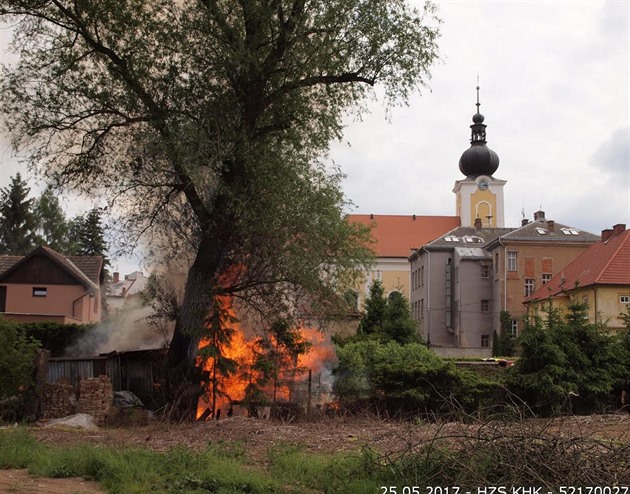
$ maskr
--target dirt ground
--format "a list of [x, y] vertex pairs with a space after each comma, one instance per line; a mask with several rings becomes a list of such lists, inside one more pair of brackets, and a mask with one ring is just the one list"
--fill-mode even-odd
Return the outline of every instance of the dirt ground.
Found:
[[[382, 453], [395, 453], [439, 438], [456, 443], [483, 433], [501, 434], [518, 436], [524, 433], [566, 438], [585, 437], [606, 441], [630, 443], [630, 413], [619, 414], [568, 417], [552, 419], [530, 419], [510, 424], [495, 422], [465, 424], [456, 422], [446, 423], [417, 423], [384, 421], [373, 418], [328, 418], [313, 422], [285, 423], [239, 417], [201, 423], [175, 425], [159, 423], [138, 427], [111, 427], [88, 431], [63, 428], [42, 428], [32, 427], [31, 431], [39, 441], [53, 445], [71, 445], [83, 443], [115, 447], [144, 447], [162, 451], [183, 444], [197, 451], [215, 443], [240, 442], [246, 449], [248, 457], [262, 464], [266, 463], [269, 448], [281, 444], [299, 445], [312, 452], [356, 451], [366, 445]], [[22, 471], [0, 471], [0, 492], [39, 494], [48, 493], [102, 493], [97, 484], [79, 479], [32, 479]]]

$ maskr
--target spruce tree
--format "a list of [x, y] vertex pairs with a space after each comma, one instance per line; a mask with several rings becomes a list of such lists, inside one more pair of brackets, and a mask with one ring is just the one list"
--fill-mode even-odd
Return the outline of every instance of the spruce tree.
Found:
[[58, 199], [50, 187], [47, 187], [37, 201], [35, 207], [35, 214], [38, 225], [38, 243], [46, 245], [58, 252], [65, 254], [69, 254], [70, 246], [69, 225]]
[[107, 250], [107, 246], [104, 236], [104, 229], [102, 225], [101, 210], [97, 208], [93, 208], [84, 216], [76, 217], [71, 225], [71, 229], [76, 236], [76, 243], [75, 254], [82, 256], [105, 256]]
[[382, 283], [378, 280], [374, 280], [371, 285], [369, 295], [365, 302], [365, 313], [358, 327], [358, 333], [366, 335], [373, 334], [380, 334], [382, 331], [387, 309], [387, 301], [384, 296], [384, 289]]
[[401, 292], [395, 291], [388, 296], [387, 303], [386, 317], [383, 326], [383, 337], [393, 340], [401, 344], [413, 343], [420, 342], [421, 339], [418, 332], [416, 323], [412, 317], [408, 301]]
[[22, 180], [19, 172], [11, 180], [11, 184], [2, 190], [0, 208], [0, 254], [9, 255], [24, 255], [30, 252], [36, 245], [36, 220], [33, 210], [33, 199], [28, 198], [30, 190], [26, 182]]

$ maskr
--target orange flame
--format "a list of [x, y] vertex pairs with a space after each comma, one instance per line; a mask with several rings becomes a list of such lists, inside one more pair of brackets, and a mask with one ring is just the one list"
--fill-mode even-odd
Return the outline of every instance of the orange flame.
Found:
[[[234, 331], [230, 342], [221, 348], [221, 353], [225, 358], [233, 360], [237, 363], [237, 372], [224, 377], [214, 372], [215, 360], [209, 357], [204, 363], [200, 357], [197, 364], [202, 366], [208, 377], [209, 386], [206, 395], [199, 400], [197, 411], [197, 418], [203, 417], [205, 419], [225, 417], [237, 413], [245, 413], [241, 410], [235, 411], [232, 405], [245, 399], [248, 386], [259, 383], [263, 373], [252, 368], [259, 350], [256, 338], [248, 339], [241, 325], [237, 322], [236, 313], [230, 296], [218, 296], [217, 301], [223, 314], [222, 325], [224, 329]], [[301, 336], [311, 345], [307, 352], [299, 356], [295, 366], [291, 369], [283, 369], [275, 385], [271, 384], [261, 388], [270, 401], [291, 401], [294, 385], [298, 382], [309, 378], [309, 370], [314, 374], [319, 374], [321, 382], [321, 373], [327, 369], [327, 365], [337, 360], [329, 336], [313, 328], [300, 327]], [[199, 346], [200, 350], [210, 344], [209, 339], [202, 339]], [[212, 385], [213, 376], [216, 376], [215, 395], [213, 400]], [[211, 409], [214, 400], [216, 415]]]

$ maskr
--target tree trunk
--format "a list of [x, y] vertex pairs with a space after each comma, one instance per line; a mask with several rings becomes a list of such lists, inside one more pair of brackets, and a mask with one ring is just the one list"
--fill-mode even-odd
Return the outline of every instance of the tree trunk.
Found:
[[174, 400], [179, 400], [179, 410], [181, 418], [188, 417], [194, 419], [198, 400], [202, 392], [201, 383], [201, 371], [196, 365], [197, 352], [204, 328], [211, 315], [214, 297], [217, 288], [215, 284], [222, 267], [222, 256], [218, 247], [219, 243], [217, 237], [201, 241], [197, 253], [195, 260], [188, 272], [182, 304], [179, 309], [174, 331], [168, 353], [169, 383], [172, 391]]

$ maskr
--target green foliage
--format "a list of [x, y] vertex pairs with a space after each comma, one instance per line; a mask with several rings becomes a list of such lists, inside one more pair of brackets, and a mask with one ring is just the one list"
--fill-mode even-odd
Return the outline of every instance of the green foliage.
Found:
[[[311, 344], [305, 340], [299, 328], [294, 327], [285, 319], [276, 319], [265, 332], [265, 336], [260, 338], [256, 342], [256, 353], [252, 369], [258, 371], [255, 384], [262, 387], [273, 384], [273, 401], [276, 402], [276, 396], [278, 380], [283, 372], [297, 367], [298, 357], [308, 352]], [[250, 389], [250, 394], [254, 391]]]
[[358, 333], [365, 335], [372, 335], [382, 333], [383, 327], [385, 321], [387, 309], [387, 301], [384, 296], [384, 289], [381, 281], [376, 279], [370, 284], [369, 294], [364, 303], [364, 315], [361, 320], [358, 329]]
[[0, 317], [0, 359], [0, 400], [12, 396], [25, 392], [33, 383], [33, 375], [35, 353], [39, 345], [34, 339], [19, 331], [15, 324]]
[[503, 356], [511, 356], [515, 354], [516, 339], [511, 334], [511, 315], [508, 311], [502, 310], [500, 313], [500, 333], [493, 332], [493, 350], [492, 355], [496, 357]]
[[389, 295], [387, 302], [386, 316], [382, 328], [382, 332], [385, 337], [401, 344], [412, 343], [419, 343], [421, 340], [416, 322], [412, 317], [408, 301], [401, 292], [395, 291]]
[[366, 400], [383, 402], [390, 412], [402, 411], [408, 413], [433, 411], [439, 413], [472, 413], [492, 404], [500, 383], [484, 378], [473, 372], [459, 370], [451, 363], [446, 362], [425, 346], [418, 343], [410, 343], [402, 345], [394, 341], [383, 342], [375, 339], [369, 339], [348, 343], [336, 349], [339, 364], [335, 372], [335, 393], [343, 403], [349, 404], [355, 401]]
[[[342, 173], [327, 168], [323, 162], [331, 141], [340, 137], [347, 112], [362, 111], [376, 84], [381, 86], [388, 104], [404, 103], [427, 80], [429, 67], [437, 58], [438, 19], [430, 2], [420, 11], [406, 2], [383, 0], [338, 0], [322, 2], [189, 2], [122, 0], [118, 2], [83, 0], [71, 4], [1, 0], [0, 15], [14, 27], [14, 48], [21, 60], [2, 73], [0, 111], [12, 133], [13, 145], [27, 153], [30, 160], [49, 180], [95, 196], [109, 190], [112, 206], [123, 215], [119, 230], [134, 240], [145, 233], [153, 250], [163, 256], [191, 257], [192, 262], [171, 349], [172, 360], [192, 359], [214, 296], [223, 289], [235, 293], [265, 315], [286, 313], [304, 301], [317, 314], [338, 314], [343, 291], [352, 286], [369, 260], [368, 230], [345, 220], [346, 201], [341, 190]], [[246, 265], [225, 287], [219, 281], [227, 271]]]
[[421, 342], [416, 322], [412, 318], [408, 301], [403, 294], [397, 291], [393, 291], [388, 298], [384, 298], [384, 289], [381, 280], [374, 280], [370, 286], [369, 294], [364, 305], [364, 314], [357, 329], [358, 337], [354, 340], [360, 340], [366, 338], [375, 338], [384, 341], [394, 341], [401, 344]]
[[51, 352], [51, 357], [58, 357], [62, 356], [65, 350], [74, 344], [86, 335], [95, 329], [96, 325], [92, 324], [87, 325], [71, 324], [63, 324], [52, 321], [45, 322], [23, 323], [15, 323], [15, 327], [28, 338], [31, 338], [39, 342], [42, 348]]
[[0, 254], [7, 255], [27, 255], [35, 246], [37, 225], [34, 210], [34, 200], [28, 198], [30, 190], [26, 182], [22, 180], [19, 172], [11, 180], [11, 184], [0, 192]]
[[600, 326], [588, 322], [586, 305], [574, 301], [570, 305], [567, 313], [563, 314], [554, 308], [549, 308], [545, 320], [538, 317], [528, 320], [520, 339], [521, 354], [516, 364], [511, 370], [508, 383], [511, 389], [520, 396], [538, 413], [544, 415], [566, 412], [590, 413], [603, 410], [611, 401], [611, 392], [628, 376], [627, 363], [630, 356], [622, 345], [618, 345], [618, 338], [606, 333]]
[[35, 212], [38, 228], [38, 244], [45, 245], [58, 252], [68, 255], [71, 251], [71, 244], [68, 221], [52, 188], [47, 187], [36, 202], [35, 208]]

